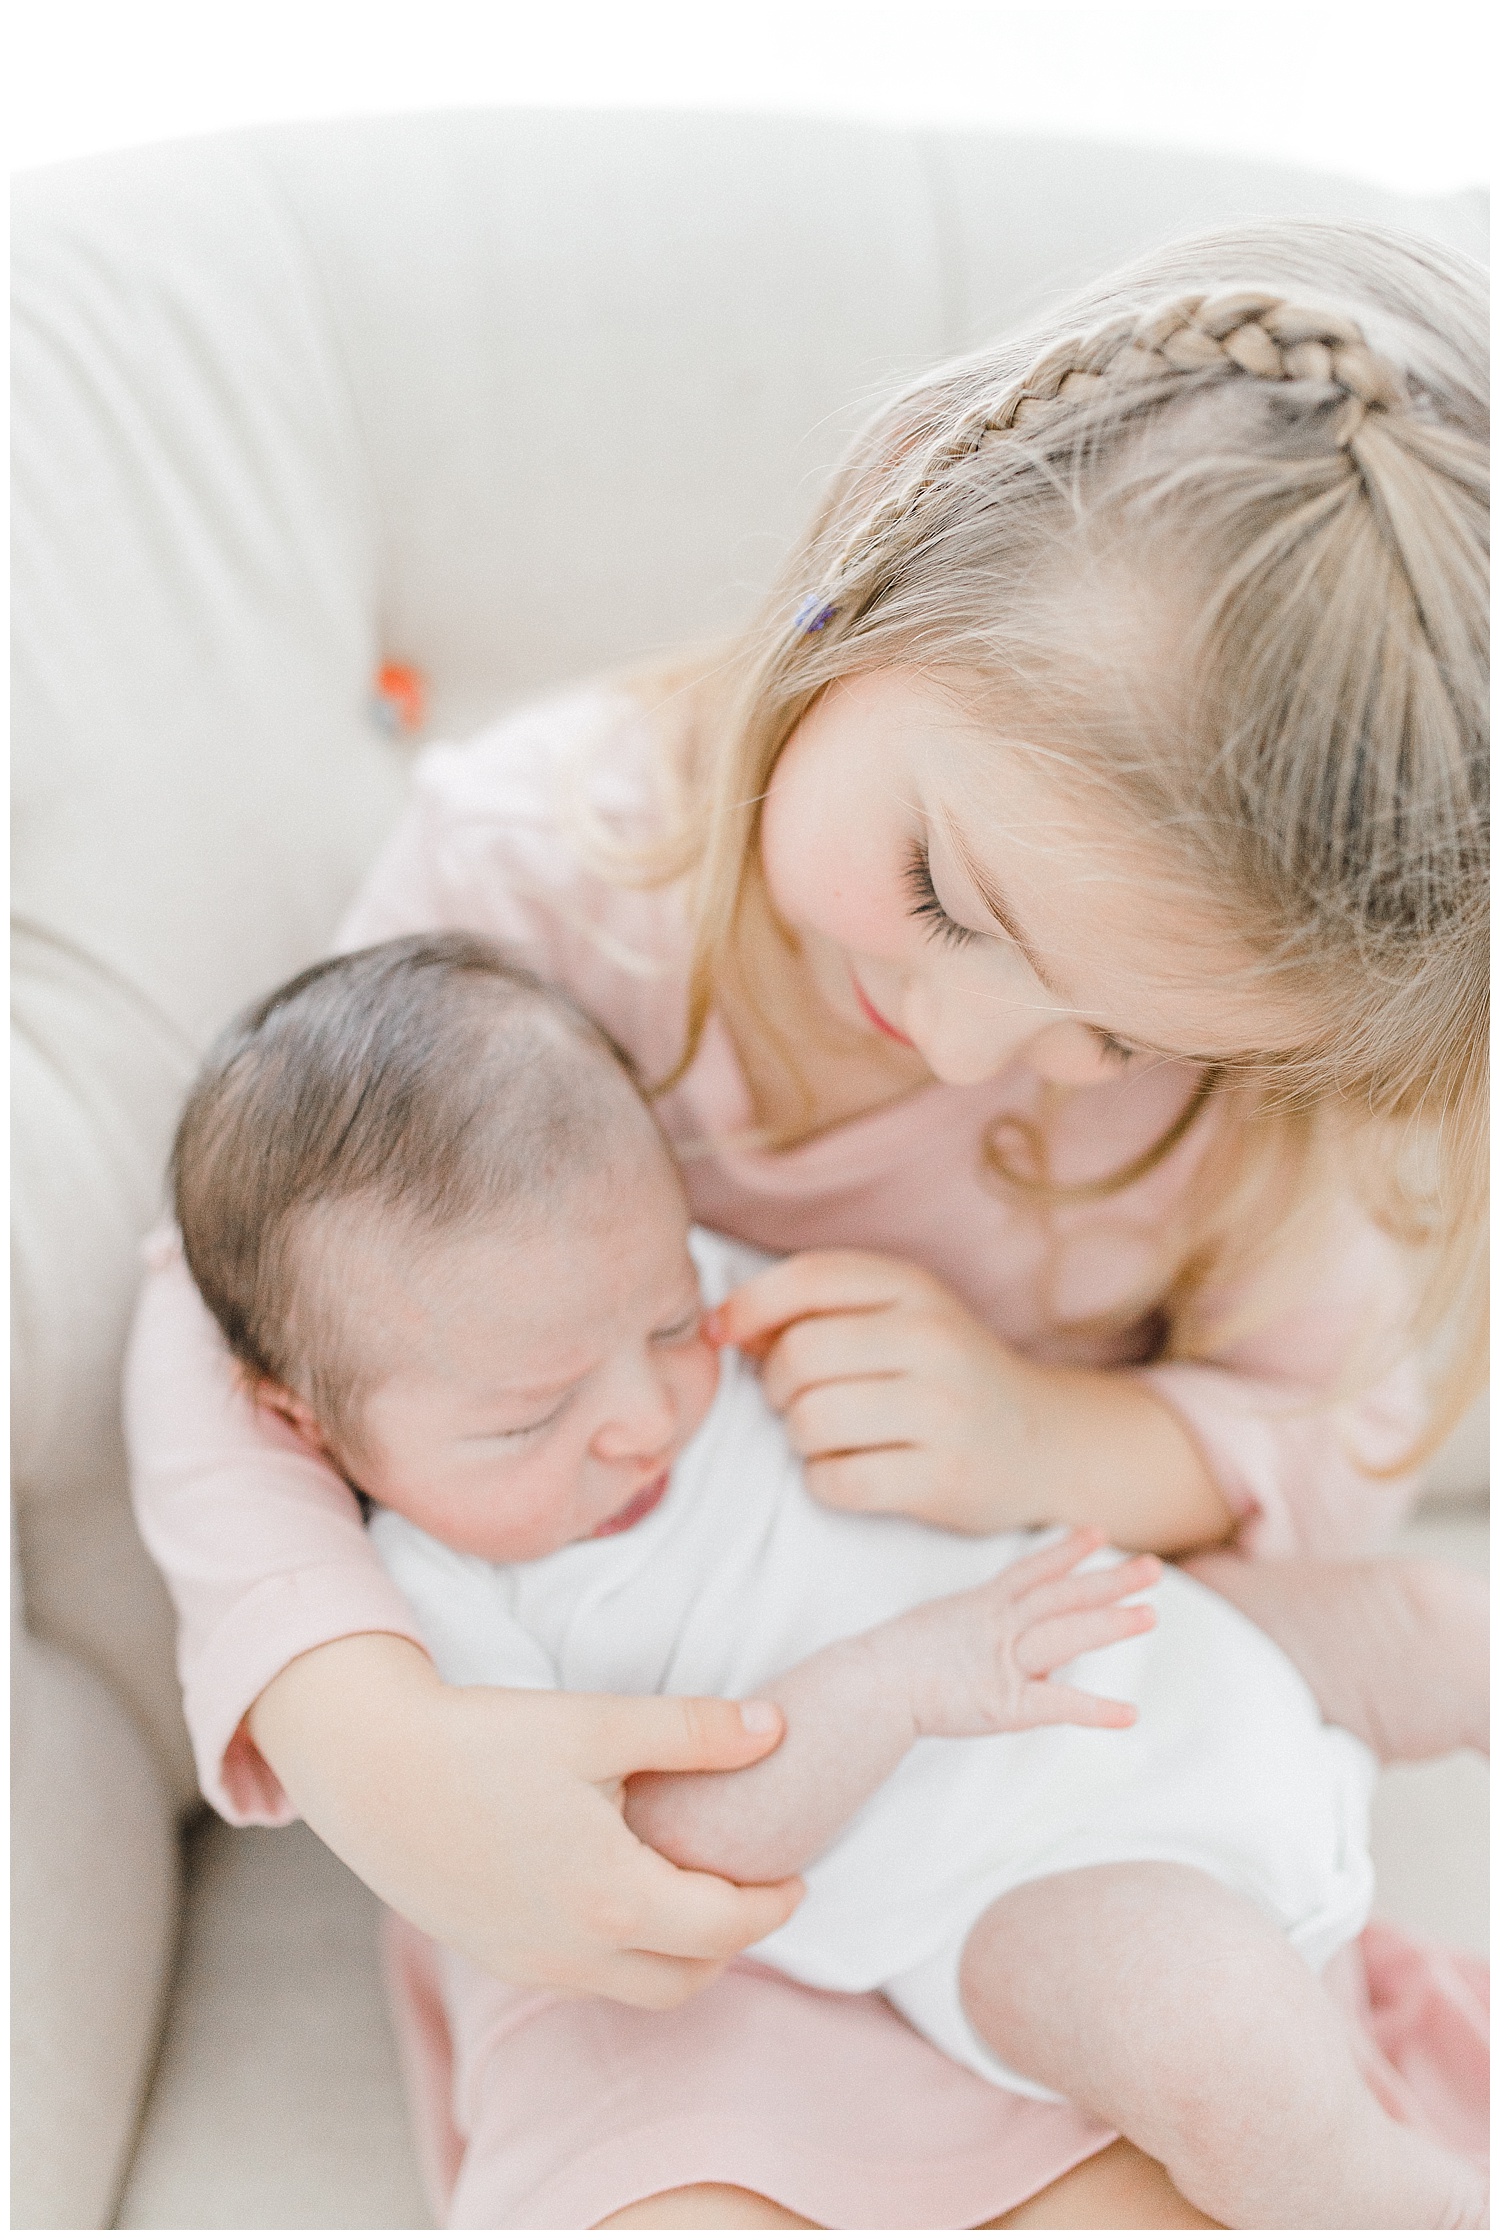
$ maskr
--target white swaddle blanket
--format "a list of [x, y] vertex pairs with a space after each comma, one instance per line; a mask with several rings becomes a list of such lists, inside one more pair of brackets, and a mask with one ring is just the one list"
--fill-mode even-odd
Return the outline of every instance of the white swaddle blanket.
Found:
[[[942, 2050], [1010, 2089], [1052, 2097], [999, 2065], [968, 2024], [957, 1995], [957, 1965], [969, 1927], [1006, 1890], [1067, 1869], [1126, 1861], [1168, 1861], [1200, 1869], [1258, 1904], [1316, 1970], [1364, 1926], [1373, 1890], [1367, 1820], [1376, 1764], [1354, 1737], [1325, 1725], [1306, 1682], [1278, 1649], [1224, 1600], [1170, 1568], [1150, 1595], [1159, 1616], [1154, 1632], [1076, 1660], [1065, 1675], [1078, 1686], [1136, 1703], [1138, 1723], [1122, 1732], [1060, 1726], [976, 1739], [923, 1739], [806, 1873], [807, 1897], [796, 1914], [752, 1953], [802, 1982], [839, 1991], [881, 1990]], [[596, 1692], [747, 1696], [814, 1651], [930, 1599], [981, 1583], [1038, 1545], [1038, 1532], [963, 1537], [903, 1519], [849, 1516], [817, 1506], [751, 1367], [727, 1351], [714, 1407], [675, 1467], [666, 1497], [638, 1526], [525, 1563], [496, 1564], [452, 1551], [392, 1512], [376, 1512], [370, 1533], [447, 1682]], [[710, 1305], [767, 1263], [761, 1254], [698, 1230], [692, 1244]]]

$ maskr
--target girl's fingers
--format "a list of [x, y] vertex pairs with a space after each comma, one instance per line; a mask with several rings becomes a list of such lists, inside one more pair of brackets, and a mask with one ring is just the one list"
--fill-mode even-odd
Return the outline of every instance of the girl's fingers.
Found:
[[780, 1413], [809, 1388], [868, 1378], [901, 1376], [912, 1367], [911, 1349], [902, 1347], [900, 1327], [907, 1318], [864, 1309], [806, 1317], [780, 1330], [765, 1341], [761, 1369], [762, 1388], [770, 1405]]
[[576, 1981], [565, 1987], [577, 1995], [600, 1995], [647, 2011], [667, 2011], [688, 2001], [722, 1972], [723, 1962], [684, 1960], [643, 1952], [626, 1952], [611, 1955], [594, 1968], [579, 1972]]
[[707, 1319], [712, 1340], [752, 1350], [784, 1327], [805, 1317], [874, 1309], [892, 1304], [912, 1279], [923, 1280], [920, 1271], [888, 1256], [854, 1251], [830, 1250], [799, 1253], [765, 1270], [732, 1293]]
[[814, 1499], [835, 1510], [874, 1514], [921, 1514], [931, 1484], [932, 1468], [930, 1452], [915, 1446], [901, 1445], [812, 1458], [804, 1464], [804, 1480]]
[[604, 1782], [647, 1771], [735, 1771], [760, 1759], [781, 1740], [785, 1722], [774, 1705], [759, 1703], [741, 1704], [727, 1699], [579, 1695], [552, 1699], [575, 1710], [566, 1751], [574, 1771], [590, 1782]]
[[1123, 1729], [1135, 1724], [1137, 1709], [1128, 1703], [1095, 1695], [1063, 1685], [1044, 1682], [1028, 1683], [1022, 1699], [1021, 1716], [1028, 1725], [1070, 1724], [1088, 1727]]
[[928, 1427], [921, 1389], [905, 1377], [870, 1378], [817, 1386], [801, 1392], [787, 1407], [784, 1418], [789, 1439], [804, 1462], [822, 1456], [921, 1443]]
[[739, 1886], [712, 1874], [677, 1868], [643, 1844], [639, 1846], [638, 1871], [631, 1879], [628, 1922], [620, 1922], [630, 1949], [677, 1958], [723, 1962], [781, 1926], [800, 1904], [806, 1887], [798, 1877], [772, 1884]]
[[1037, 1679], [1080, 1656], [1142, 1634], [1154, 1628], [1156, 1614], [1147, 1606], [1134, 1605], [1054, 1618], [1029, 1628], [1016, 1643], [1015, 1654], [1022, 1671]]

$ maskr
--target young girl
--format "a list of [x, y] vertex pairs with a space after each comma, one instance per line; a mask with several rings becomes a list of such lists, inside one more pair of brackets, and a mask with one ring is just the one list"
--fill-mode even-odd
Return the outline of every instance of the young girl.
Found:
[[[814, 1247], [731, 1300], [719, 1334], [755, 1347], [820, 1499], [983, 1530], [1085, 1517], [1162, 1554], [1233, 1539], [1252, 1556], [1341, 1556], [1377, 1546], [1408, 1498], [1413, 1460], [1463, 1394], [1479, 1235], [1483, 960], [1483, 333], [1476, 276], [1440, 251], [1351, 228], [1253, 229], [1163, 251], [1023, 339], [939, 373], [879, 416], [745, 645], [672, 695], [580, 694], [425, 761], [414, 804], [342, 931], [345, 946], [447, 924], [489, 933], [572, 991], [653, 1077], [699, 1220], [774, 1250]], [[129, 1406], [141, 1524], [180, 1601], [184, 1682], [206, 1793], [235, 1819], [303, 1816], [405, 1917], [499, 1978], [484, 2051], [507, 2088], [435, 2131], [460, 2224], [974, 2225], [1026, 2201], [1025, 2221], [1100, 2226], [1202, 2222], [1085, 2114], [1018, 2100], [943, 2062], [872, 1999], [837, 2002], [723, 1960], [787, 1918], [800, 1886], [745, 1889], [675, 1870], [631, 1839], [610, 1799], [622, 1774], [746, 1765], [768, 1747], [726, 1706], [442, 1688], [336, 1474], [244, 1400], [192, 1284], [164, 1245], [137, 1323]], [[1301, 1660], [1329, 1716], [1391, 1751], [1446, 1747], [1470, 1731], [1475, 1613], [1461, 1581], [1430, 1569], [1250, 1564], [1221, 1556], [1214, 1576]], [[1450, 1388], [1429, 1413], [1414, 1359], [1442, 1336]], [[431, 2016], [429, 1963], [407, 1942], [407, 2008]], [[429, 2031], [424, 2058], [440, 2106], [445, 2049]], [[1413, 1645], [1392, 1687], [1386, 1625]]]

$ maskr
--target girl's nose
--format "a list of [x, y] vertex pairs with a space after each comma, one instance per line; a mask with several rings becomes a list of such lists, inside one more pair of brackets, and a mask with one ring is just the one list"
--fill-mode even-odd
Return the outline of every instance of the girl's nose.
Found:
[[955, 1087], [991, 1080], [1015, 1060], [1024, 1059], [1043, 1079], [1068, 1087], [1089, 1086], [1117, 1075], [1120, 1063], [1088, 1028], [1049, 1009], [1028, 993], [1011, 1002], [962, 984], [914, 992], [908, 1012], [913, 1037], [936, 1078]]
[[649, 1357], [623, 1368], [609, 1396], [606, 1416], [592, 1440], [593, 1451], [603, 1460], [628, 1461], [652, 1458], [669, 1445], [677, 1429], [677, 1409], [669, 1385]]
[[985, 990], [961, 983], [953, 987], [914, 989], [907, 1010], [908, 1030], [936, 1079], [953, 1086], [971, 1085], [993, 1078], [1047, 1031], [1050, 1023], [1031, 1001], [1007, 1002]]

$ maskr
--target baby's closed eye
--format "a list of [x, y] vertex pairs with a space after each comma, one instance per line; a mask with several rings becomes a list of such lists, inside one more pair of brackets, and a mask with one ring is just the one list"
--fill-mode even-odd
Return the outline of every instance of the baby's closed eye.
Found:
[[494, 1428], [467, 1435], [465, 1443], [519, 1442], [548, 1429], [560, 1419], [574, 1395], [571, 1389], [559, 1398], [546, 1412], [520, 1424], [503, 1428]]

